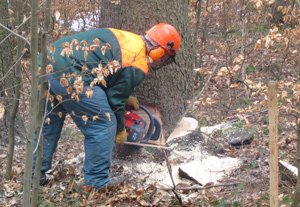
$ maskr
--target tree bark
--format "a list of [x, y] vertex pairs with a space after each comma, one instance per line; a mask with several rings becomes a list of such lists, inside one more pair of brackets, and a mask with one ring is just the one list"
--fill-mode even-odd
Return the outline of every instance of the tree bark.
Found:
[[[12, 77], [8, 71], [13, 64], [13, 49], [14, 45], [11, 38], [7, 38], [0, 46], [0, 81], [1, 79], [0, 88], [0, 102], [5, 108], [5, 114], [3, 118], [0, 123], [0, 140], [4, 141], [8, 141], [9, 118], [10, 110], [12, 102], [12, 93], [11, 93], [13, 85]], [[9, 6], [7, 1], [0, 1], [0, 16], [1, 22], [5, 27], [10, 28], [11, 26], [9, 20], [9, 15], [8, 10]], [[2, 28], [0, 30], [0, 40], [3, 40], [10, 33], [6, 30]]]
[[37, 126], [37, 130], [36, 130], [38, 142], [36, 165], [35, 167], [34, 178], [32, 193], [32, 199], [31, 206], [34, 207], [38, 206], [38, 203], [39, 187], [41, 170], [43, 157], [43, 140], [42, 131], [44, 120], [44, 116], [43, 118], [44, 111], [45, 93], [47, 80], [46, 75], [47, 53], [47, 36], [50, 23], [50, 18], [51, 0], [47, 0], [46, 3], [46, 7], [44, 25], [44, 31], [42, 32], [41, 45], [42, 54], [41, 75], [41, 82], [39, 90], [40, 90], [38, 102]]
[[[14, 100], [12, 102], [12, 108], [10, 112], [9, 123], [9, 144], [7, 156], [7, 161], [5, 178], [7, 179], [11, 179], [12, 167], [14, 151], [15, 139], [15, 125], [16, 119], [18, 112], [19, 103], [21, 86], [22, 82], [21, 71], [21, 61], [18, 61], [16, 65], [15, 78]], [[18, 0], [17, 0], [16, 5], [17, 5], [17, 9], [18, 23], [21, 24], [22, 22], [22, 2], [24, 1]], [[23, 42], [24, 41], [19, 38], [18, 37], [17, 44], [17, 60], [22, 56]], [[20, 31], [23, 30], [21, 26]]]
[[29, 120], [27, 136], [26, 151], [26, 157], [24, 175], [24, 185], [23, 202], [23, 206], [30, 206], [31, 192], [31, 180], [32, 176], [33, 156], [34, 141], [37, 111], [38, 84], [38, 77], [39, 79], [38, 70], [38, 31], [39, 17], [38, 0], [31, 0], [31, 15], [32, 13], [31, 22], [31, 45], [30, 49], [31, 63], [31, 78], [32, 76], [30, 92], [31, 91], [30, 103], [29, 114]]
[[166, 137], [171, 133], [187, 108], [188, 106], [187, 100], [190, 100], [193, 93], [193, 87], [192, 74], [193, 70], [192, 45], [191, 31], [190, 31], [188, 11], [189, 1], [185, 0], [178, 1], [172, 0], [121, 0], [119, 4], [114, 4], [110, 1], [102, 0], [102, 14], [101, 12], [102, 27], [112, 27], [130, 31], [139, 34], [144, 35], [146, 30], [159, 23], [163, 22], [171, 24], [177, 29], [181, 37], [181, 45], [176, 58], [178, 65], [173, 64], [161, 69], [156, 72], [150, 71], [145, 80], [135, 90], [135, 94], [141, 103], [158, 107], [163, 117], [163, 126]]
[[[297, 180], [296, 187], [293, 197], [293, 201], [291, 207], [298, 207], [300, 204], [300, 174], [299, 176], [300, 168], [300, 123], [298, 123], [300, 116], [298, 113], [297, 115], [297, 121], [296, 119], [297, 127], [297, 163], [296, 165], [298, 169], [298, 176]], [[300, 104], [298, 104], [298, 111], [300, 108]]]

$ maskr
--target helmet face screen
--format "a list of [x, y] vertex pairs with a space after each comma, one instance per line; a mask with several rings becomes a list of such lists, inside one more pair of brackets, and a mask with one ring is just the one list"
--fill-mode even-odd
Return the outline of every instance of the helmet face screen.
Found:
[[155, 71], [156, 70], [157, 70], [174, 62], [176, 63], [175, 60], [175, 53], [174, 55], [170, 55], [167, 53], [166, 52], [165, 56], [158, 61], [153, 63], [154, 64], [150, 66], [151, 69]]

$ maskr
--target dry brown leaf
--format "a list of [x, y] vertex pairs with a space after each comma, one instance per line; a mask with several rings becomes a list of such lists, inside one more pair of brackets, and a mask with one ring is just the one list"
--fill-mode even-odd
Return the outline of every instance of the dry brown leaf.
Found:
[[204, 187], [211, 186], [215, 183], [213, 182], [209, 182], [205, 184]]
[[55, 40], [56, 39], [58, 38], [58, 34], [59, 35], [57, 30], [53, 30], [52, 33], [52, 34]]
[[1, 121], [4, 117], [5, 113], [5, 108], [3, 104], [0, 104], [0, 119]]
[[122, 199], [126, 199], [127, 198], [127, 194], [120, 194], [115, 197]]
[[55, 11], [55, 15], [56, 21], [58, 21], [60, 17], [60, 12], [59, 11]]
[[49, 53], [54, 53], [56, 51], [56, 47], [52, 46], [49, 48]]
[[92, 41], [99, 47], [100, 47], [100, 40], [97, 38], [96, 38]]
[[106, 47], [110, 50], [112, 50], [112, 48], [110, 44], [108, 43], [106, 43]]
[[57, 95], [56, 98], [61, 104], [62, 101], [62, 96], [61, 95]]
[[231, 83], [230, 88], [238, 88], [240, 86], [237, 84], [232, 84]]
[[95, 195], [95, 190], [92, 190], [88, 198], [88, 200], [91, 200]]
[[66, 90], [68, 94], [72, 93], [73, 90], [72, 87], [68, 87]]
[[196, 72], [203, 73], [206, 71], [202, 68], [201, 68], [192, 69]]
[[258, 40], [255, 45], [255, 50], [259, 50], [261, 47], [261, 40]]
[[50, 118], [48, 117], [45, 121], [49, 126], [50, 123]]
[[82, 118], [85, 123], [86, 124], [87, 124], [88, 118], [86, 115], [83, 115]]
[[108, 111], [105, 115], [108, 117], [109, 121], [111, 121], [110, 114]]
[[96, 44], [92, 44], [91, 46], [90, 44], [90, 49], [88, 49], [92, 52], [96, 50], [97, 46]]
[[79, 43], [77, 39], [72, 39], [71, 45], [73, 46], [74, 44], [76, 47]]
[[27, 21], [28, 17], [27, 19], [26, 15], [24, 15], [23, 22], [23, 23]]
[[43, 190], [43, 193], [49, 192], [47, 191], [51, 188], [50, 187], [46, 185], [47, 186], [43, 187], [42, 192]]
[[104, 57], [105, 53], [107, 47], [106, 46], [102, 46], [101, 49], [102, 54]]
[[86, 184], [83, 188], [84, 191], [87, 192], [91, 192], [92, 191], [92, 187], [87, 185]]
[[77, 198], [81, 196], [81, 195], [77, 193], [73, 193], [72, 196], [73, 198]]
[[51, 73], [53, 70], [53, 65], [52, 64], [48, 64], [46, 67], [46, 73]]
[[214, 198], [214, 197], [211, 191], [209, 190], [205, 190], [205, 196], [210, 199]]
[[113, 197], [109, 199], [105, 202], [105, 205], [107, 205], [111, 203], [113, 201], [117, 199], [118, 198]]
[[141, 188], [135, 191], [137, 192], [134, 192], [138, 195], [140, 195], [144, 193], [144, 189]]
[[92, 98], [94, 91], [90, 88], [87, 89], [85, 94], [87, 98]]
[[87, 60], [88, 52], [86, 51], [84, 51], [84, 58], [86, 62]]
[[141, 200], [140, 203], [142, 206], [149, 206], [150, 204], [145, 201], [146, 200]]

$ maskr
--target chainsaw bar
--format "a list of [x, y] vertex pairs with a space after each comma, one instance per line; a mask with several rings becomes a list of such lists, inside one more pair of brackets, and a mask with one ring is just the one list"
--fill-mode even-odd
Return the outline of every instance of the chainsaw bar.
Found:
[[128, 142], [127, 141], [122, 144], [136, 146], [146, 147], [150, 147], [164, 149], [169, 149], [169, 148], [168, 146], [160, 145], [159, 145], [144, 143]]

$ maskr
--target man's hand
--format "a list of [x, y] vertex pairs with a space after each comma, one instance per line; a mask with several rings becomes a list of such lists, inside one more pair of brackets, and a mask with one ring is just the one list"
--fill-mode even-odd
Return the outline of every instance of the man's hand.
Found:
[[116, 134], [116, 138], [115, 142], [116, 144], [120, 144], [126, 141], [127, 139], [127, 133], [125, 128], [123, 131], [119, 132]]
[[125, 101], [125, 105], [128, 107], [133, 107], [135, 111], [139, 110], [139, 103], [136, 97], [131, 96]]

